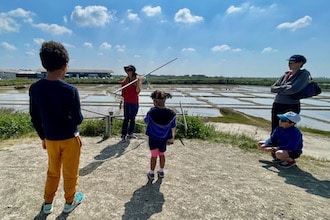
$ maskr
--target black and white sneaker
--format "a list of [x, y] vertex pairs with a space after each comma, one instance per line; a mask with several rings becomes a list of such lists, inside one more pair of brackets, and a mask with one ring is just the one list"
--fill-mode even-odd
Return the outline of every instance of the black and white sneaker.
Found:
[[155, 180], [154, 179], [154, 174], [149, 172], [147, 175], [148, 179], [151, 181]]
[[164, 176], [165, 176], [163, 171], [158, 171], [157, 174], [158, 174], [158, 178], [164, 178]]
[[288, 168], [292, 167], [296, 165], [296, 161], [294, 160], [290, 162], [286, 161], [283, 161], [278, 164], [278, 167], [283, 168]]

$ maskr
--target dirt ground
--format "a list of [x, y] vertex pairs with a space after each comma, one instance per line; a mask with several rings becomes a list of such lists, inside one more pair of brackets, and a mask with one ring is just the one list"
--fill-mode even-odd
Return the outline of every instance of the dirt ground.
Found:
[[[107, 220], [118, 219], [128, 220], [135, 219], [179, 220], [186, 219], [286, 219], [330, 219], [330, 162], [318, 161], [317, 164], [306, 161], [302, 158], [297, 162], [297, 166], [289, 169], [280, 169], [270, 162], [270, 155], [263, 153], [247, 153], [234, 146], [212, 143], [205, 141], [183, 140], [184, 145], [177, 139], [173, 145], [169, 145], [166, 158], [165, 179], [148, 183], [146, 173], [149, 167], [149, 152], [145, 135], [139, 135], [138, 139], [125, 143], [119, 143], [119, 137], [114, 137], [102, 142], [99, 138], [82, 137], [83, 143], [78, 190], [85, 193], [85, 201], [73, 211], [66, 219], [86, 220], [103, 219]], [[0, 143], [0, 220], [7, 220], [33, 219], [39, 212], [43, 197], [43, 190], [47, 166], [47, 156], [37, 138], [27, 139]], [[232, 133], [238, 131], [253, 135], [258, 139], [263, 139], [265, 134], [257, 128], [233, 125], [229, 126], [219, 124], [216, 128]], [[62, 182], [55, 199], [54, 212], [46, 218], [50, 220], [59, 216], [63, 207], [63, 193]], [[327, 149], [323, 149], [321, 156], [328, 158], [330, 153], [329, 148], [329, 138], [315, 139], [312, 146], [320, 146], [318, 141], [325, 141]], [[312, 155], [314, 151], [311, 145], [304, 153]]]

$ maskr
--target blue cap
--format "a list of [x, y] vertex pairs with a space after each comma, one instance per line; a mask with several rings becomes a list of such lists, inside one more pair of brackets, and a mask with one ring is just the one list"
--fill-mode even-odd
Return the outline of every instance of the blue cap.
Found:
[[304, 56], [300, 55], [295, 55], [291, 56], [288, 60], [289, 61], [293, 61], [298, 63], [302, 62], [304, 65], [307, 61], [306, 58]]
[[277, 115], [281, 121], [282, 120], [285, 121], [285, 120], [289, 120], [295, 123], [298, 123], [300, 121], [300, 117], [297, 113], [290, 111], [288, 112], [287, 112], [284, 114], [279, 114]]

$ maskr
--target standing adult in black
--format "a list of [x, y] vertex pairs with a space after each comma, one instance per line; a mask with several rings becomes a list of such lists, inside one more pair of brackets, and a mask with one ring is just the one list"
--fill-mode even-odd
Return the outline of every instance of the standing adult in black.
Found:
[[285, 74], [278, 79], [271, 87], [271, 93], [277, 93], [274, 100], [272, 107], [272, 133], [279, 124], [279, 120], [277, 116], [279, 114], [283, 114], [289, 111], [293, 111], [299, 115], [301, 106], [300, 104], [300, 100], [292, 97], [292, 95], [298, 92], [308, 85], [310, 73], [305, 69], [301, 69], [307, 61], [305, 57], [301, 55], [292, 55], [288, 60], [289, 70], [285, 72]]

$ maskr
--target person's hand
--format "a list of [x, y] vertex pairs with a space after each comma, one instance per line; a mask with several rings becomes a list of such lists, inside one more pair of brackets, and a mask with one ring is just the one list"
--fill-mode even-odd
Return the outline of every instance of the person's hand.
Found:
[[287, 84], [286, 87], [286, 89], [291, 89], [292, 87], [292, 85], [291, 84]]
[[259, 141], [258, 143], [258, 147], [262, 149], [264, 149], [266, 146], [264, 141]]
[[46, 145], [45, 140], [42, 140], [42, 148], [45, 149], [46, 149]]

